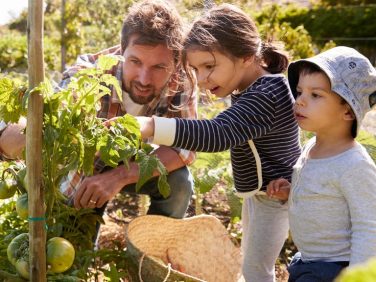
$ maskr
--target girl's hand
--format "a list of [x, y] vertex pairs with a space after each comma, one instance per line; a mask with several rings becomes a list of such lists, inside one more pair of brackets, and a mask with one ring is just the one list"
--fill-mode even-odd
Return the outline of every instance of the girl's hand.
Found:
[[288, 199], [290, 191], [291, 185], [286, 179], [281, 178], [279, 179], [270, 181], [267, 187], [267, 192], [266, 190], [267, 195], [271, 198], [285, 201]]
[[103, 121], [103, 125], [109, 128], [111, 125], [112, 124], [116, 123], [117, 119], [121, 117], [119, 116], [115, 116], [117, 117], [114, 117], [110, 119]]
[[140, 126], [141, 135], [143, 139], [146, 139], [154, 136], [154, 121], [152, 117], [138, 116], [134, 117], [136, 118]]
[[[154, 136], [154, 121], [152, 117], [139, 116], [135, 116], [140, 126], [141, 135], [143, 139], [146, 139]], [[103, 124], [107, 127], [108, 127], [112, 124], [110, 123], [116, 123], [116, 120], [120, 117], [115, 117], [113, 118], [112, 118], [103, 122]]]

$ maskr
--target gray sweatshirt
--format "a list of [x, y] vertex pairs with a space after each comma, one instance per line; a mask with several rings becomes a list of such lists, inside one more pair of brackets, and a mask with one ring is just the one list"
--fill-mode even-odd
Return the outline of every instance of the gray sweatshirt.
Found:
[[352, 264], [363, 262], [369, 258], [376, 255], [376, 168], [375, 164], [366, 151], [360, 144], [338, 155], [323, 159], [308, 159], [308, 153], [315, 141], [314, 137], [307, 144], [294, 169], [292, 181], [292, 188], [289, 199], [289, 218], [292, 237], [298, 249], [302, 254], [302, 261], [348, 261]]

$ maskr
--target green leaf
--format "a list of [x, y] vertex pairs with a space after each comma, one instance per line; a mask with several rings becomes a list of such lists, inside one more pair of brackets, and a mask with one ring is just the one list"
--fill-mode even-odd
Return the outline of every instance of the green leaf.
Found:
[[123, 56], [111, 55], [100, 55], [98, 59], [97, 68], [103, 71], [105, 71], [109, 70], [121, 60], [123, 60], [122, 57]]
[[153, 176], [153, 171], [157, 168], [157, 164], [156, 157], [152, 155], [146, 155], [143, 151], [139, 151], [137, 155], [136, 161], [139, 165], [139, 179], [136, 185], [136, 192], [138, 192], [143, 185]]
[[125, 273], [123, 272], [119, 272], [119, 271], [116, 266], [115, 263], [111, 262], [110, 265], [110, 269], [108, 270], [102, 269], [103, 272], [105, 276], [107, 282], [108, 281], [112, 281], [114, 282], [121, 281], [121, 278], [125, 277]]
[[167, 175], [165, 174], [163, 174], [159, 176], [158, 181], [158, 187], [159, 191], [164, 198], [167, 198], [170, 194], [170, 187], [167, 181]]
[[22, 115], [26, 115], [26, 112], [23, 110], [22, 103], [23, 96], [26, 91], [26, 87], [18, 85], [10, 79], [6, 78], [2, 78], [0, 81], [0, 119], [6, 122], [11, 122], [16, 123]]
[[167, 175], [168, 173], [166, 169], [159, 159], [154, 155], [147, 155], [143, 150], [139, 150], [136, 157], [136, 161], [139, 165], [139, 179], [136, 185], [136, 191], [138, 191], [147, 181], [153, 177], [153, 173], [156, 169], [159, 173], [158, 182], [158, 188], [160, 193], [166, 198], [170, 193], [170, 188], [167, 181]]
[[122, 101], [122, 91], [120, 87], [120, 85], [118, 80], [115, 76], [108, 74], [106, 74], [101, 77], [101, 82], [108, 86], [111, 86], [115, 88], [115, 91], [117, 95], [119, 100]]

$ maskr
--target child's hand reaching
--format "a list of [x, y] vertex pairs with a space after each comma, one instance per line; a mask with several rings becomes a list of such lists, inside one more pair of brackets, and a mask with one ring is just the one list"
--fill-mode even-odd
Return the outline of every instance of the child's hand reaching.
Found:
[[[140, 126], [140, 129], [142, 138], [146, 138], [145, 139], [153, 136], [154, 134], [154, 121], [152, 117], [139, 116], [135, 116]], [[103, 122], [104, 125], [108, 127], [118, 119], [120, 117], [115, 117], [113, 118], [112, 118]]]
[[288, 199], [290, 191], [291, 185], [286, 179], [281, 178], [279, 179], [270, 181], [268, 185], [267, 186], [267, 190], [266, 192], [269, 197], [272, 198], [285, 201]]

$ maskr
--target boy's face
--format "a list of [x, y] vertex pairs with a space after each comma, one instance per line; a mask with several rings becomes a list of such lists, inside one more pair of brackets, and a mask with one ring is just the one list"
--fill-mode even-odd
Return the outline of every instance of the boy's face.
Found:
[[154, 46], [134, 44], [134, 40], [137, 39], [137, 35], [132, 35], [129, 43], [123, 54], [124, 58], [123, 67], [123, 85], [133, 101], [139, 104], [146, 104], [152, 101], [156, 97], [158, 97], [167, 89], [169, 81], [175, 69], [173, 51], [168, 49], [167, 46], [161, 44]]
[[349, 108], [346, 103], [342, 103], [342, 99], [335, 92], [331, 91], [331, 85], [327, 76], [323, 73], [319, 72], [308, 74], [300, 74], [297, 89], [297, 96], [294, 109], [295, 111], [295, 117], [300, 127], [304, 130], [315, 132], [317, 134], [330, 134], [337, 130], [344, 128], [344, 130], [348, 130], [346, 126], [348, 122], [346, 118], [349, 112]]

